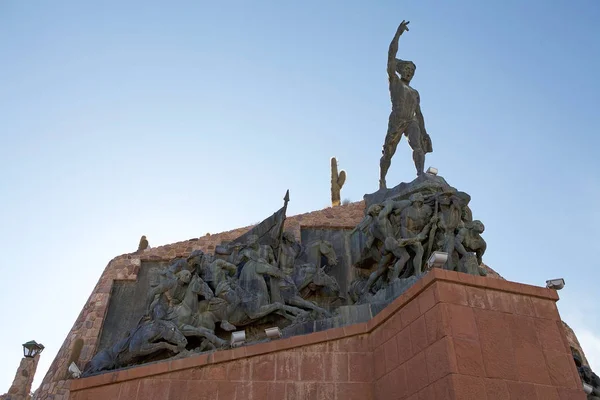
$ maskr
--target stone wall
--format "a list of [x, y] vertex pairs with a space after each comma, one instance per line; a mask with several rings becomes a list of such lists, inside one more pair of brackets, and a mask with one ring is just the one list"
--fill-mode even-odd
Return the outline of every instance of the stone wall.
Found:
[[573, 330], [563, 320], [562, 324], [566, 334], [566, 336], [570, 345], [571, 349], [578, 353], [581, 358], [584, 365], [589, 366], [589, 363], [581, 346]]
[[200, 399], [255, 400], [294, 400], [317, 399], [343, 400], [426, 399], [463, 400], [519, 399], [538, 400], [586, 400], [555, 303], [559, 296], [553, 290], [436, 269], [433, 269], [369, 322], [217, 352], [140, 366], [72, 381], [70, 398], [74, 400], [196, 400]]
[[39, 362], [40, 354], [38, 353], [35, 357], [31, 358], [26, 357], [22, 358], [14, 379], [8, 393], [0, 396], [0, 400], [29, 400], [33, 379]]

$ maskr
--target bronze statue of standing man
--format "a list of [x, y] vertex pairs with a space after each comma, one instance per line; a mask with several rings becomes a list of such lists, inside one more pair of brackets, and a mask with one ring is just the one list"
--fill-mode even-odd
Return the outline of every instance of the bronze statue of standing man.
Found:
[[389, 119], [388, 129], [383, 148], [380, 163], [380, 189], [386, 188], [386, 175], [391, 164], [391, 160], [403, 134], [407, 136], [409, 144], [413, 151], [413, 157], [418, 177], [424, 173], [425, 154], [433, 151], [431, 140], [425, 129], [423, 116], [421, 112], [419, 93], [409, 85], [417, 66], [411, 61], [405, 61], [396, 58], [399, 38], [408, 28], [409, 21], [403, 20], [398, 29], [390, 45], [389, 50], [387, 68], [392, 105], [392, 109]]

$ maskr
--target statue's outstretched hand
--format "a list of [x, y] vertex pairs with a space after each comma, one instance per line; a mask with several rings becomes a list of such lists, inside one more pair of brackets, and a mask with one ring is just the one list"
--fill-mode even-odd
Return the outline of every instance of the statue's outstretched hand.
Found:
[[401, 34], [405, 31], [409, 31], [408, 25], [410, 22], [411, 21], [407, 21], [403, 20], [400, 25], [399, 28], [400, 34]]

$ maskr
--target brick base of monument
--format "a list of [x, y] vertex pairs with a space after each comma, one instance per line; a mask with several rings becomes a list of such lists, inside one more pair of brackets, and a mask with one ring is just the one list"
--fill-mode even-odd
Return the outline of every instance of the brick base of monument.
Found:
[[151, 400], [155, 399], [192, 400], [312, 399], [351, 400], [390, 399], [425, 400], [437, 399], [508, 400], [586, 400], [556, 308], [557, 293], [553, 290], [493, 279], [434, 269], [369, 322], [234, 349], [142, 366], [71, 381], [70, 400]]

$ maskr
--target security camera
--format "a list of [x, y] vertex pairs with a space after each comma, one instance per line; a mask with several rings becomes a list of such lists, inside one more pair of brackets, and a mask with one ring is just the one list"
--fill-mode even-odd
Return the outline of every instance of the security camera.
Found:
[[565, 282], [563, 278], [558, 278], [560, 279], [556, 279], [548, 280], [546, 282], [546, 287], [550, 289], [559, 290], [560, 290], [565, 286]]
[[81, 371], [73, 361], [69, 366], [68, 368], [68, 372], [70, 373], [72, 377], [76, 379], [80, 377], [82, 372]]

